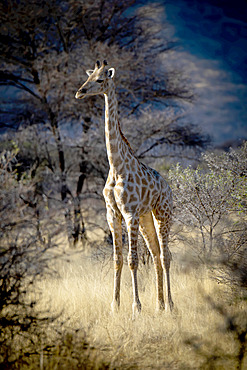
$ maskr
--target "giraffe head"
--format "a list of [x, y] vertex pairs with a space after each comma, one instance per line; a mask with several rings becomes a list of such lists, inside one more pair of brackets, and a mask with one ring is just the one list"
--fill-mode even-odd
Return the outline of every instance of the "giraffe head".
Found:
[[112, 79], [114, 75], [115, 71], [115, 69], [114, 68], [106, 69], [107, 62], [104, 60], [101, 66], [99, 61], [96, 62], [94, 70], [87, 70], [86, 72], [89, 77], [88, 78], [86, 82], [80, 87], [75, 96], [76, 99], [82, 99], [87, 96], [89, 96], [107, 93], [107, 92], [109, 88], [109, 84], [112, 83]]

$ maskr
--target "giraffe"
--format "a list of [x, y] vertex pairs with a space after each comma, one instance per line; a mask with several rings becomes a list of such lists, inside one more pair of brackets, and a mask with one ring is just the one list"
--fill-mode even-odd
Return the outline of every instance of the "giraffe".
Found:
[[166, 283], [166, 303], [168, 300], [170, 311], [173, 307], [173, 303], [171, 293], [169, 272], [171, 259], [171, 254], [168, 247], [168, 239], [171, 221], [172, 206], [172, 191], [167, 183], [158, 172], [142, 163], [138, 160], [121, 130], [118, 118], [118, 106], [113, 79], [115, 72], [114, 68], [106, 68], [107, 63], [104, 59], [102, 64], [97, 60], [94, 70], [86, 70], [88, 78], [76, 93], [75, 98], [80, 99], [89, 96], [104, 94], [105, 100], [105, 137], [108, 159], [110, 167], [108, 177], [103, 192], [106, 205], [108, 224], [113, 237], [114, 259], [114, 288], [113, 301], [111, 305], [113, 311], [118, 310], [120, 303], [120, 283], [123, 264], [122, 247], [122, 219], [126, 223], [129, 243], [128, 264], [131, 273], [133, 290], [133, 315], [141, 311], [141, 305], [139, 297], [137, 280], [138, 258], [137, 244], [138, 232], [140, 231], [152, 256], [156, 277], [156, 288], [157, 310], [168, 308], [164, 300], [163, 287], [163, 270], [165, 271]]

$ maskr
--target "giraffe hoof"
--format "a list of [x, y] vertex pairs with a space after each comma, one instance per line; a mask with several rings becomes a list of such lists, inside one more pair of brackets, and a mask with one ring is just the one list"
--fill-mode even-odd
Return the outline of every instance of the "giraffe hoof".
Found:
[[174, 308], [174, 304], [173, 301], [169, 301], [169, 308], [171, 313], [172, 313]]
[[116, 313], [119, 312], [120, 304], [116, 301], [114, 300], [111, 304], [111, 309], [112, 313]]
[[132, 306], [133, 318], [134, 318], [141, 313], [141, 305], [140, 301], [138, 302], [134, 302]]
[[157, 307], [156, 305], [156, 310], [157, 312], [161, 312], [166, 310], [166, 306], [164, 302], [158, 302]]

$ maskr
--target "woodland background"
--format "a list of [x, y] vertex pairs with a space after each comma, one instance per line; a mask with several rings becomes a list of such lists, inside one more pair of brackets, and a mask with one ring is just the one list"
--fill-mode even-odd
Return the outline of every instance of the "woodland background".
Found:
[[[210, 147], [210, 137], [202, 133], [198, 127], [184, 121], [187, 106], [196, 103], [193, 87], [185, 72], [166, 63], [167, 57], [177, 46], [172, 39], [164, 36], [163, 8], [157, 3], [112, 0], [80, 1], [2, 1], [0, 8], [0, 64], [1, 103], [0, 172], [1, 185], [0, 202], [1, 262], [0, 363], [3, 368], [67, 368], [144, 368], [150, 366], [158, 368], [187, 368], [218, 366], [245, 367], [245, 357], [247, 324], [244, 314], [246, 307], [247, 250], [246, 245], [246, 186], [247, 146], [244, 141], [240, 147], [223, 152]], [[140, 256], [143, 263], [140, 269], [142, 298], [147, 308], [136, 322], [130, 321], [130, 277], [124, 277], [122, 301], [126, 302], [118, 316], [113, 318], [110, 313], [112, 241], [106, 222], [102, 192], [109, 168], [104, 144], [103, 97], [94, 97], [80, 101], [74, 99], [75, 92], [86, 78], [85, 70], [94, 66], [95, 61], [107, 59], [109, 66], [116, 68], [116, 82], [121, 126], [137, 157], [161, 172], [173, 189], [175, 206], [170, 245], [174, 261], [174, 285], [177, 309], [174, 315], [155, 316], [153, 295], [155, 291], [152, 271], [152, 263], [141, 239], [139, 243]], [[206, 329], [214, 332], [215, 343], [208, 343]], [[194, 328], [188, 328], [193, 316]], [[219, 331], [218, 320], [224, 325]], [[209, 325], [203, 325], [204, 315]], [[126, 242], [123, 250], [126, 256], [127, 248]], [[138, 329], [133, 336], [133, 325]], [[192, 308], [187, 305], [193, 299]]]

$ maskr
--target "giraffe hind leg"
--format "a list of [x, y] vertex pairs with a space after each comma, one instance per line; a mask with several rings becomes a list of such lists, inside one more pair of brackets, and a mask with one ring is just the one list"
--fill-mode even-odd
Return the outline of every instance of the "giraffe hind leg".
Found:
[[151, 254], [154, 263], [156, 278], [156, 286], [157, 294], [156, 292], [157, 305], [157, 309], [160, 310], [164, 309], [165, 307], [163, 291], [163, 271], [161, 263], [159, 243], [157, 237], [156, 231], [154, 225], [153, 218], [151, 212], [140, 217], [140, 231], [144, 239]]
[[165, 272], [166, 282], [166, 303], [168, 300], [170, 311], [172, 311], [174, 306], [171, 293], [170, 278], [170, 265], [172, 257], [168, 245], [168, 241], [170, 229], [171, 221], [171, 213], [168, 207], [162, 206], [158, 204], [156, 208], [153, 210], [154, 222], [159, 242], [160, 248], [160, 256], [162, 267]]

